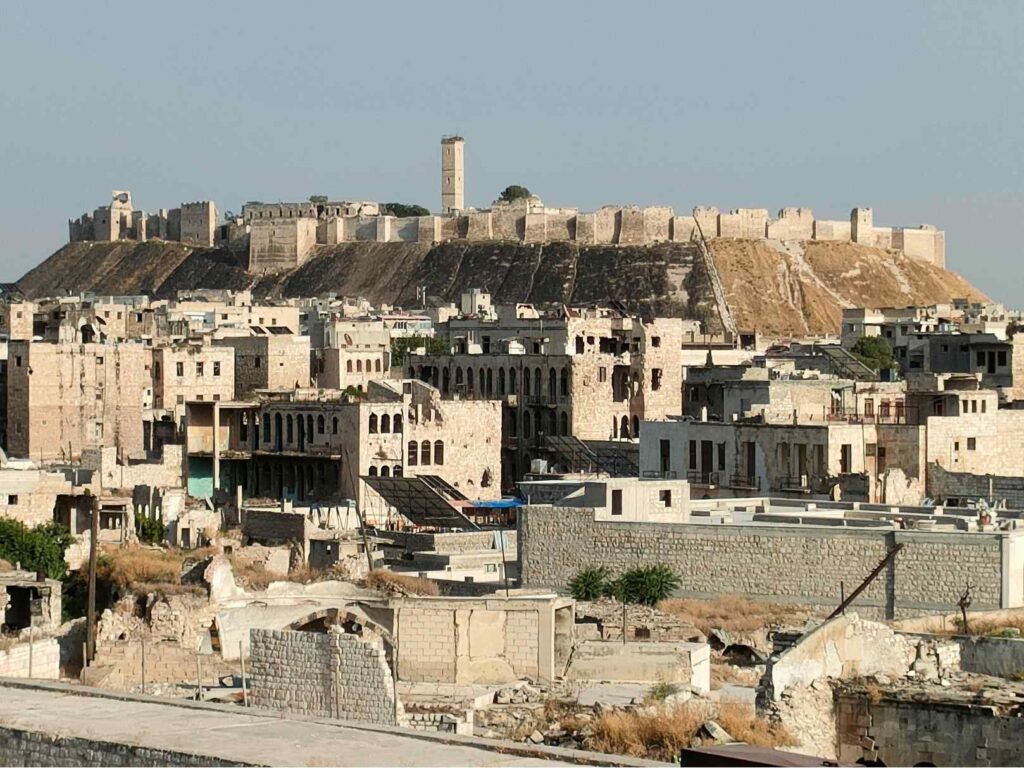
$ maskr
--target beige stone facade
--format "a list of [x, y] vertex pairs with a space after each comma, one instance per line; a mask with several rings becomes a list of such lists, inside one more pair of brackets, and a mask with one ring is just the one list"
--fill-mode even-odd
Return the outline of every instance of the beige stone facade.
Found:
[[127, 343], [114, 345], [63, 343], [56, 344], [18, 341], [10, 343], [8, 397], [8, 444], [11, 455], [41, 460], [78, 458], [85, 447], [114, 446], [125, 456], [143, 455], [143, 413], [152, 407], [151, 350], [141, 344]]
[[215, 339], [214, 345], [234, 348], [234, 366], [235, 397], [243, 398], [260, 389], [291, 389], [308, 386], [310, 382], [310, 349], [309, 338], [288, 333], [276, 334], [261, 328], [259, 333], [254, 332], [246, 336], [231, 336]]
[[231, 400], [235, 395], [235, 376], [234, 347], [199, 343], [184, 343], [154, 349], [152, 366], [153, 388], [153, 409], [168, 412], [175, 424], [182, 424], [185, 413], [185, 402], [191, 400]]

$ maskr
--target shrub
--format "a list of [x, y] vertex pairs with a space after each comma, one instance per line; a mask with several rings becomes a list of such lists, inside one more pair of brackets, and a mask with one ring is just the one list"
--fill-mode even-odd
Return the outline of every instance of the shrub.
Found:
[[880, 337], [869, 337], [865, 336], [858, 339], [851, 349], [851, 353], [866, 365], [879, 372], [894, 367], [894, 362], [892, 350], [886, 339]]
[[669, 597], [678, 587], [680, 583], [679, 577], [669, 568], [663, 564], [644, 566], [631, 569], [622, 574], [613, 588], [613, 592], [617, 592], [616, 597], [625, 602], [642, 604], [652, 606]]
[[422, 206], [414, 204], [407, 204], [395, 202], [389, 202], [384, 205], [383, 209], [383, 213], [395, 216], [400, 218], [426, 216], [430, 215], [430, 211], [426, 208]]
[[520, 185], [510, 185], [503, 190], [499, 197], [500, 201], [510, 202], [514, 200], [531, 197], [531, 193], [528, 188]]
[[664, 681], [659, 681], [652, 686], [648, 693], [648, 698], [653, 701], [660, 702], [679, 692], [679, 687], [675, 684]]
[[44, 571], [49, 578], [62, 580], [66, 576], [67, 570], [64, 554], [67, 548], [73, 543], [74, 539], [66, 528], [55, 522], [46, 523], [32, 528], [26, 528], [22, 523], [8, 519], [0, 519], [0, 558], [11, 563], [20, 563], [22, 568], [31, 571]]
[[374, 569], [366, 576], [364, 583], [367, 588], [376, 589], [389, 593], [408, 594], [427, 596], [436, 596], [440, 593], [437, 584], [427, 579], [409, 575], [381, 569]]
[[590, 601], [595, 600], [607, 594], [610, 574], [604, 566], [592, 566], [579, 570], [568, 584], [569, 592], [575, 600]]
[[154, 544], [163, 543], [166, 532], [165, 524], [161, 520], [140, 515], [136, 517], [136, 533], [139, 539], [144, 542]]

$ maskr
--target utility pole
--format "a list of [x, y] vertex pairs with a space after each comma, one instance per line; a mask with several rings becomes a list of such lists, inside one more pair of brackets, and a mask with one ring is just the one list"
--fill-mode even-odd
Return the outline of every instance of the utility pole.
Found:
[[87, 632], [87, 657], [84, 661], [86, 666], [94, 659], [96, 648], [96, 588], [97, 566], [97, 547], [99, 528], [99, 507], [98, 500], [92, 494], [90, 490], [86, 489], [85, 498], [90, 510], [91, 518], [91, 529], [88, 574]]

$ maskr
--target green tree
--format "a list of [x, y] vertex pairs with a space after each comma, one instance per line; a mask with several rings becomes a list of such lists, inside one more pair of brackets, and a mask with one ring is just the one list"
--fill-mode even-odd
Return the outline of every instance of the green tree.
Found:
[[55, 522], [46, 523], [32, 528], [25, 527], [22, 523], [9, 519], [0, 519], [0, 558], [12, 564], [20, 563], [22, 568], [31, 571], [44, 571], [50, 579], [63, 579], [68, 571], [63, 555], [67, 548], [73, 543], [74, 539], [66, 528]]
[[603, 566], [591, 566], [579, 570], [568, 584], [569, 591], [574, 599], [584, 601], [593, 601], [607, 594], [610, 572]]
[[392, 338], [391, 347], [391, 366], [400, 366], [411, 351], [424, 346], [427, 355], [446, 355], [450, 353], [449, 344], [445, 340], [432, 337], [416, 336]]
[[852, 348], [851, 353], [866, 365], [880, 372], [894, 367], [894, 362], [892, 348], [885, 339], [879, 336], [865, 336], [858, 339]]
[[400, 218], [426, 216], [430, 215], [430, 211], [426, 208], [422, 206], [414, 204], [407, 204], [395, 202], [390, 202], [383, 205], [383, 213], [392, 215]]
[[312, 195], [308, 198], [310, 202], [316, 204], [322, 204], [328, 202], [328, 196], [324, 195]]
[[523, 186], [517, 185], [510, 185], [503, 190], [499, 197], [499, 200], [507, 202], [530, 197], [531, 193], [529, 189]]
[[154, 544], [158, 544], [164, 541], [166, 530], [164, 523], [160, 520], [155, 518], [150, 518], [139, 514], [136, 518], [136, 532], [139, 539], [144, 542]]

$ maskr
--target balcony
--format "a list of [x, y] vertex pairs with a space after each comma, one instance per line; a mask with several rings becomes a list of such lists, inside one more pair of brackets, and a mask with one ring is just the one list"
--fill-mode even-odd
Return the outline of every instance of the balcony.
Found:
[[737, 473], [730, 476], [729, 487], [737, 490], [760, 491], [760, 477], [752, 475]]
[[696, 470], [689, 470], [687, 473], [687, 479], [692, 485], [710, 488], [718, 487], [719, 483], [719, 472], [715, 471], [711, 472], [700, 472]]
[[671, 479], [673, 480], [678, 479], [678, 474], [676, 471], [668, 470], [656, 471], [658, 470], [644, 470], [641, 476], [645, 479], [663, 479], [667, 480]]
[[776, 490], [784, 492], [797, 493], [810, 493], [820, 482], [821, 478], [817, 476], [807, 474], [799, 475], [785, 476], [777, 478], [775, 484]]

